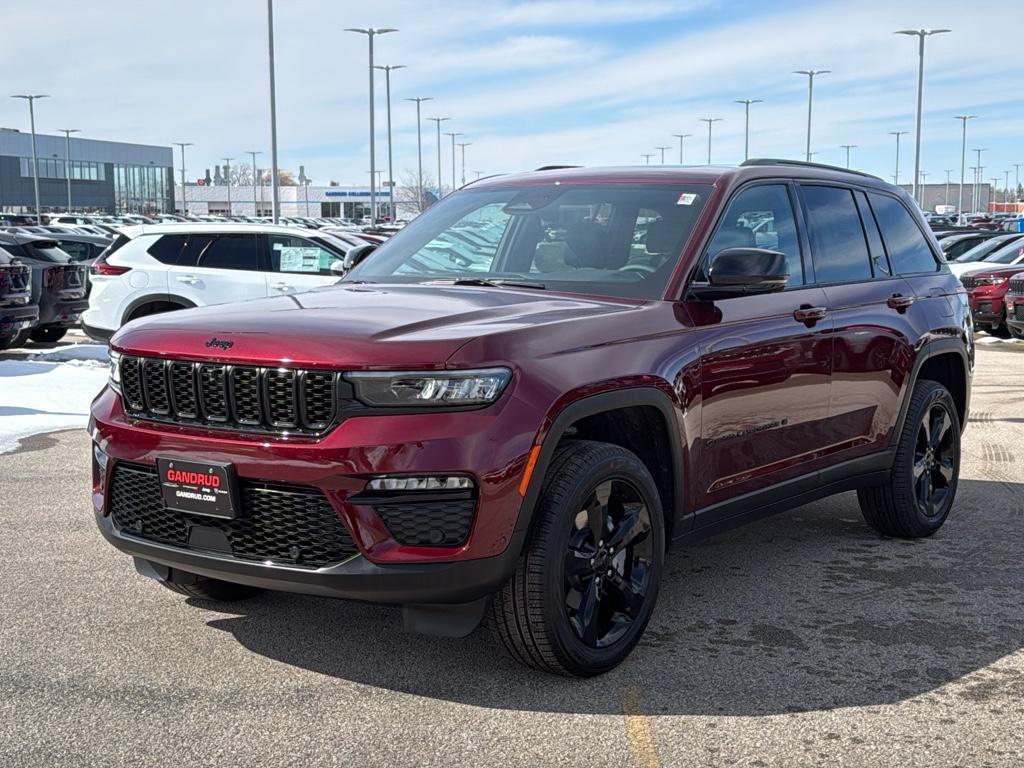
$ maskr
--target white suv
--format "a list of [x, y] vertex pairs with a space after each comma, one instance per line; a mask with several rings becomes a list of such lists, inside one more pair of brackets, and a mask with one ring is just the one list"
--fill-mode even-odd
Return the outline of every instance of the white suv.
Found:
[[140, 317], [185, 308], [242, 301], [305, 291], [332, 284], [340, 278], [341, 263], [352, 246], [326, 233], [292, 227], [234, 223], [181, 223], [124, 227], [112, 245], [92, 264], [89, 308], [82, 316], [84, 331], [95, 340], [107, 341], [124, 323]]

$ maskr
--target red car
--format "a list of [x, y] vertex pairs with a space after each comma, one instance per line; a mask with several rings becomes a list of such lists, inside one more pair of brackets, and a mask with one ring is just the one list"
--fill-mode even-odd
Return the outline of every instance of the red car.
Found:
[[976, 328], [982, 328], [997, 336], [1005, 338], [1010, 335], [1010, 327], [1007, 322], [1008, 308], [1004, 301], [1010, 286], [1011, 278], [1021, 272], [1021, 265], [997, 267], [971, 272], [961, 276], [961, 281], [970, 294], [971, 311]]
[[230, 600], [271, 589], [401, 605], [408, 630], [465, 636], [487, 618], [513, 657], [542, 670], [581, 677], [612, 669], [636, 646], [654, 609], [670, 541], [678, 545], [838, 492], [856, 490], [866, 522], [885, 535], [916, 538], [937, 532], [954, 504], [973, 365], [973, 332], [967, 299], [912, 200], [901, 190], [863, 173], [788, 161], [750, 161], [737, 168], [557, 169], [481, 180], [447, 196], [358, 263], [336, 287], [309, 293], [148, 317], [125, 325], [111, 340], [111, 381], [92, 404], [92, 496], [98, 528], [147, 575], [190, 597]]
[[1024, 340], [1024, 272], [1019, 272], [1012, 275], [1008, 283], [1008, 289], [1004, 299], [1006, 310], [1006, 323], [1010, 333], [1015, 338]]

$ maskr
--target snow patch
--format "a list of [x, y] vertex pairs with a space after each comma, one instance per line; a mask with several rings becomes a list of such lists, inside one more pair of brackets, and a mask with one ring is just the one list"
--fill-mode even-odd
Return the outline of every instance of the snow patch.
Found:
[[[100, 347], [103, 351], [103, 362], [95, 350], [71, 351], [97, 345], [81, 345], [35, 355], [32, 360], [0, 360], [0, 453], [12, 451], [18, 447], [20, 440], [32, 435], [66, 429], [83, 428], [87, 425], [90, 405], [107, 381], [106, 348]], [[54, 362], [52, 355], [72, 353], [73, 357], [66, 362]]]
[[36, 361], [59, 362], [76, 361], [91, 361], [100, 363], [105, 366], [108, 361], [108, 346], [100, 344], [77, 344], [27, 355], [27, 360]]

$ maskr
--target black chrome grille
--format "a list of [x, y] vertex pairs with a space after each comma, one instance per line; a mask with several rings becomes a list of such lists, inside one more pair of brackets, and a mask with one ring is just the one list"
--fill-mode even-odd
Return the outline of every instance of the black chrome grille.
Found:
[[1017, 304], [1014, 308], [1014, 316], [1016, 320], [1020, 320], [1024, 321], [1024, 305]]
[[283, 433], [322, 434], [337, 422], [339, 411], [338, 394], [339, 374], [332, 372], [227, 365], [123, 356], [121, 362], [122, 389], [127, 409], [135, 417], [245, 431]]
[[963, 286], [968, 290], [973, 289], [977, 287], [977, 282], [976, 278], [970, 275], [965, 275], [960, 278]]
[[244, 480], [240, 481], [240, 509], [238, 518], [226, 520], [182, 513], [164, 509], [156, 468], [119, 462], [114, 467], [110, 490], [110, 514], [119, 528], [135, 536], [170, 546], [188, 547], [195, 527], [214, 528], [223, 533], [230, 547], [230, 554], [239, 559], [277, 562], [312, 567], [322, 567], [343, 561], [358, 552], [353, 540], [327, 499], [319, 490], [306, 487], [270, 484]]
[[1009, 283], [1009, 291], [1018, 295], [1024, 295], [1024, 277], [1014, 277]]
[[377, 504], [375, 510], [396, 541], [405, 545], [434, 546], [457, 546], [465, 543], [469, 535], [476, 506], [476, 499], [421, 502], [407, 502], [392, 504]]

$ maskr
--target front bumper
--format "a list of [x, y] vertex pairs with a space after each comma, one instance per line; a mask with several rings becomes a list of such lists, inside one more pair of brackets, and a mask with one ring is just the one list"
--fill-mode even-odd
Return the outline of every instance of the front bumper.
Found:
[[375, 564], [360, 554], [333, 566], [313, 570], [282, 565], [243, 561], [223, 554], [161, 545], [118, 531], [110, 517], [96, 514], [96, 522], [103, 536], [117, 549], [134, 557], [197, 575], [266, 589], [386, 604], [459, 604], [472, 602], [496, 592], [512, 574], [526, 531], [515, 533], [513, 545], [497, 556], [475, 560], [437, 563]]

